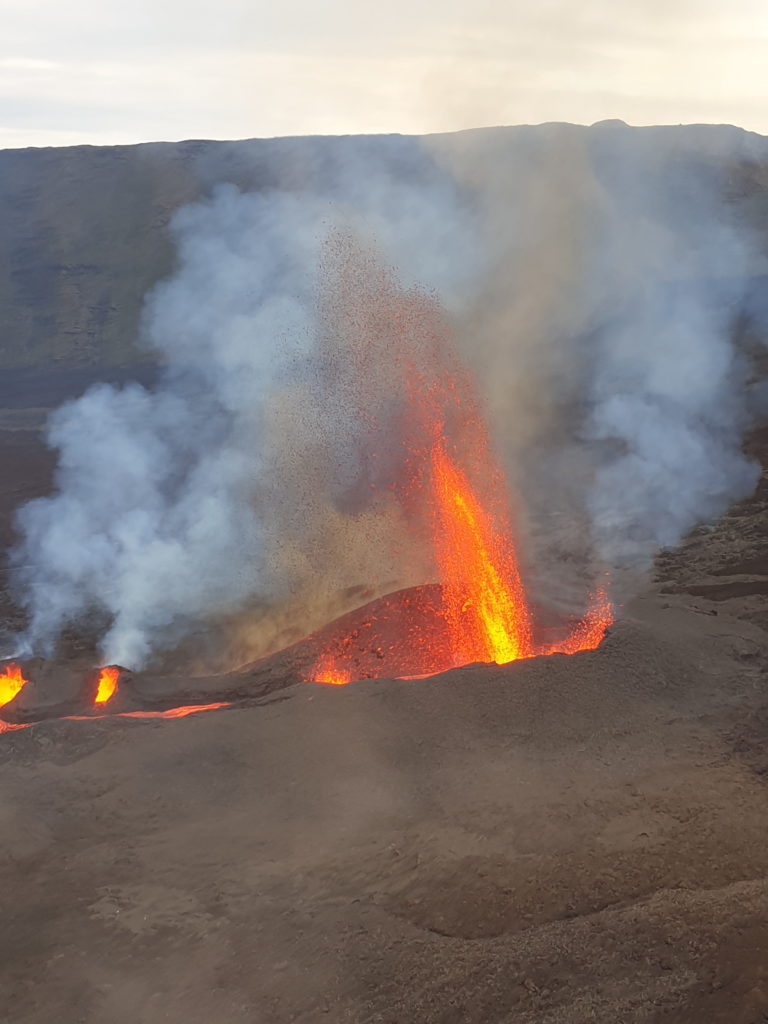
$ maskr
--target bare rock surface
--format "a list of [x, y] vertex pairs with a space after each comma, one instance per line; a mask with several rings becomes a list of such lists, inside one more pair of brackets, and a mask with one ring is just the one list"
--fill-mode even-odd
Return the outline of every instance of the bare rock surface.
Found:
[[517, 663], [508, 667], [472, 666], [422, 681], [368, 680], [342, 688], [300, 684], [228, 708], [179, 720], [48, 721], [1, 737], [3, 849], [0, 863], [4, 1013], [18, 1024], [93, 1022], [374, 1022], [393, 1024], [616, 1021], [759, 1022], [768, 1010], [768, 845], [766, 635], [735, 597], [719, 604], [717, 616], [698, 598], [654, 590], [629, 606], [599, 651]]

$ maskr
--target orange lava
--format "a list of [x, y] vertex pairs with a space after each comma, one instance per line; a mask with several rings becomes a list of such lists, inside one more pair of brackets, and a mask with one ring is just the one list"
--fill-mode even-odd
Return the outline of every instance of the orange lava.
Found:
[[219, 709], [229, 706], [229, 701], [209, 704], [184, 706], [168, 709], [164, 711], [145, 711], [123, 712], [111, 717], [122, 717], [152, 719], [178, 719], [202, 712]]
[[604, 638], [607, 630], [614, 620], [612, 605], [604, 586], [600, 586], [592, 593], [586, 614], [564, 640], [545, 649], [538, 650], [537, 654], [574, 654], [580, 651], [593, 650], [599, 646]]
[[108, 666], [101, 669], [98, 682], [96, 694], [94, 700], [94, 704], [103, 704], [110, 700], [116, 691], [120, 672], [119, 668], [112, 666]]
[[19, 724], [6, 722], [0, 719], [0, 734], [19, 730], [30, 727], [31, 723], [25, 723]]
[[120, 717], [146, 719], [177, 719], [201, 712], [218, 709], [229, 706], [229, 702], [222, 702], [200, 705], [181, 706], [160, 711], [142, 711], [120, 712], [112, 714], [94, 715], [78, 715], [64, 716], [64, 720], [83, 721]]
[[335, 665], [331, 656], [326, 655], [315, 664], [312, 675], [311, 682], [337, 686], [346, 685], [352, 681], [352, 677], [350, 671]]
[[[60, 720], [73, 721], [89, 721], [120, 717], [140, 719], [178, 719], [202, 712], [219, 709], [230, 706], [230, 702], [210, 703], [212, 704], [183, 706], [160, 711], [144, 711], [122, 712], [114, 714], [96, 714], [63, 716]], [[9, 723], [0, 719], [0, 734], [27, 728], [39, 723], [32, 722], [26, 723]]]
[[439, 442], [432, 451], [432, 487], [435, 517], [434, 546], [443, 589], [444, 614], [449, 628], [455, 665], [477, 662], [507, 663], [530, 656], [532, 652], [531, 623], [526, 599], [509, 533], [500, 531], [484, 508], [464, 471], [449, 455], [445, 443]]
[[28, 681], [24, 678], [21, 666], [15, 663], [9, 663], [4, 668], [0, 676], [0, 708], [13, 700], [21, 691]]

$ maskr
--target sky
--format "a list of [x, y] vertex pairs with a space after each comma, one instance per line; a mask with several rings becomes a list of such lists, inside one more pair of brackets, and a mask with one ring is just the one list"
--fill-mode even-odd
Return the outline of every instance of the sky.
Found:
[[195, 138], [227, 139], [289, 135], [398, 132], [420, 134], [487, 125], [567, 121], [584, 124], [615, 117], [632, 124], [731, 123], [768, 135], [768, 0], [474, 0], [209, 0], [0, 0], [0, 148], [82, 144], [111, 144]]

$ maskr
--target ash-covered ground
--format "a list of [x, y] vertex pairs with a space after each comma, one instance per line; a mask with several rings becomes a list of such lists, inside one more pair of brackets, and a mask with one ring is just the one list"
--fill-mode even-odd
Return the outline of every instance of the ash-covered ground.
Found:
[[[656, 581], [624, 609], [600, 650], [497, 667], [469, 667], [423, 681], [371, 680], [340, 688], [294, 684], [285, 665], [208, 687], [213, 700], [229, 686], [235, 707], [176, 721], [48, 721], [0, 737], [2, 835], [0, 961], [4, 1019], [15, 1024], [99, 1024], [348, 1022], [352, 1024], [524, 1024], [648, 1022], [755, 1024], [768, 1018], [768, 701], [764, 695], [768, 662], [768, 485], [764, 476], [756, 495], [657, 560]], [[11, 508], [49, 487], [52, 461], [33, 430], [18, 421], [2, 433], [0, 486], [3, 540], [9, 541]], [[160, 701], [199, 696], [200, 684], [180, 685], [178, 676], [144, 683]], [[768, 462], [768, 433], [757, 431], [748, 444]], [[12, 626], [18, 616], [6, 596], [3, 622]], [[73, 640], [70, 658], [87, 657]]]

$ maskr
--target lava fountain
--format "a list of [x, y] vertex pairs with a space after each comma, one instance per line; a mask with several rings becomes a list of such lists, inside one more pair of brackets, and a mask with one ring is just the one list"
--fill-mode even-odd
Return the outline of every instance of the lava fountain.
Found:
[[450, 456], [443, 442], [434, 447], [431, 458], [435, 526], [434, 537], [435, 550], [442, 581], [443, 604], [455, 663], [460, 664], [481, 661], [506, 663], [529, 656], [532, 652], [530, 616], [513, 546], [508, 535], [498, 531], [483, 507], [467, 476]]
[[98, 705], [104, 704], [110, 700], [116, 692], [117, 688], [120, 671], [116, 666], [106, 666], [100, 670], [94, 703]]
[[[350, 243], [341, 259], [335, 308], [341, 322], [353, 326], [354, 338], [341, 374], [346, 373], [344, 399], [362, 410], [381, 407], [382, 380], [395, 392], [391, 405], [398, 410], [398, 422], [388, 430], [400, 445], [400, 458], [369, 451], [374, 460], [400, 466], [396, 477], [383, 485], [395, 494], [423, 550], [430, 551], [438, 586], [425, 585], [417, 610], [402, 629], [402, 597], [393, 594], [381, 604], [378, 614], [362, 621], [353, 632], [317, 633], [320, 650], [307, 678], [311, 681], [342, 685], [360, 677], [421, 676], [476, 662], [506, 664], [524, 658], [557, 653], [570, 654], [598, 647], [614, 617], [604, 585], [595, 587], [582, 620], [564, 624], [556, 641], [537, 630], [521, 575], [506, 481], [493, 448], [473, 380], [457, 356], [447, 320], [433, 297], [418, 290], [403, 291], [392, 275], [374, 266], [365, 272], [372, 259]], [[379, 444], [391, 446], [391, 439], [381, 437]]]

